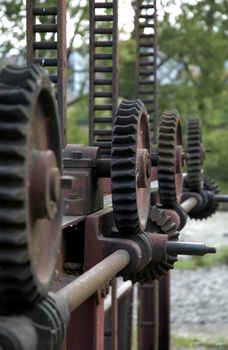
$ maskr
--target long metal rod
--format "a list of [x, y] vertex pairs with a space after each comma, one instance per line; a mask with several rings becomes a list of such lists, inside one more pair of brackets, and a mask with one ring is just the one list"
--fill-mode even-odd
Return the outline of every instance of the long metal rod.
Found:
[[183, 202], [181, 204], [182, 209], [184, 209], [186, 213], [188, 213], [197, 205], [197, 201], [196, 198], [192, 197], [189, 198]]
[[213, 254], [216, 253], [216, 248], [207, 246], [203, 243], [195, 242], [183, 242], [179, 241], [177, 242], [171, 241], [167, 241], [166, 244], [167, 249], [167, 253], [171, 255], [185, 255], [202, 256], [206, 254], [211, 253]]
[[[120, 287], [117, 288], [117, 298], [118, 300], [125, 296], [125, 295], [131, 291], [132, 287], [133, 287], [131, 282], [129, 281], [122, 283]], [[112, 303], [112, 300], [111, 295], [108, 295], [105, 300], [104, 303], [104, 311], [105, 313], [109, 311], [111, 307]]]
[[129, 263], [130, 257], [127, 251], [123, 250], [118, 250], [106, 258], [89, 270], [76, 279], [71, 283], [57, 292], [57, 297], [64, 298], [66, 301], [71, 312], [75, 309], [94, 293], [95, 293], [98, 288], [103, 286], [105, 282], [111, 279]]
[[217, 194], [219, 195], [214, 195], [214, 200], [220, 203], [224, 203], [228, 202], [228, 195], [221, 195]]
[[117, 280], [115, 276], [112, 280], [112, 292], [111, 290], [112, 298], [111, 317], [111, 338], [112, 336], [111, 343], [111, 350], [118, 350], [118, 309], [117, 290]]

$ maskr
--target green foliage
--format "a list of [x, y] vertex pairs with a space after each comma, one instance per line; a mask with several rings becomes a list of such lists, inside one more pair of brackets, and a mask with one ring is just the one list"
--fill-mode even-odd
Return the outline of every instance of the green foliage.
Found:
[[67, 113], [67, 142], [73, 144], [71, 143], [84, 144], [88, 144], [88, 121], [87, 123], [88, 117], [88, 100], [87, 98], [83, 98], [80, 100], [72, 106], [68, 108]]
[[129, 40], [125, 41], [120, 41], [119, 46], [119, 95], [122, 97], [130, 99], [134, 99], [135, 97], [136, 82], [135, 71], [135, 63], [136, 47], [134, 38]]
[[159, 23], [159, 48], [160, 52], [159, 61], [160, 66], [159, 103], [159, 116], [163, 110], [178, 109], [185, 126], [189, 118], [194, 117], [201, 117], [204, 126], [203, 139], [204, 144], [213, 149], [213, 153], [208, 155], [205, 170], [206, 173], [214, 178], [220, 183], [228, 182], [228, 158], [225, 151], [228, 147], [228, 98], [227, 81], [228, 71], [227, 67], [228, 47], [227, 43], [228, 37], [228, 23], [227, 19], [228, 1], [216, 1], [212, 0], [208, 1], [197, 1], [196, 4], [182, 3], [181, 8], [181, 13], [175, 18], [175, 23], [170, 20], [170, 14], [167, 12], [164, 17], [163, 21]]
[[175, 268], [177, 268], [185, 270], [193, 270], [199, 267], [208, 267], [206, 268], [212, 267], [218, 265], [224, 264], [228, 265], [228, 246], [224, 246], [226, 247], [221, 247], [217, 248], [217, 250], [216, 254], [209, 254], [205, 256], [201, 257], [201, 256], [198, 257], [180, 258], [176, 264], [175, 262]]
[[199, 348], [203, 350], [204, 349], [219, 349], [228, 350], [228, 345], [227, 341], [223, 339], [217, 340], [208, 340], [200, 339], [196, 337], [192, 338], [188, 337], [178, 336], [173, 335], [172, 338], [171, 343], [172, 341], [172, 347], [176, 349], [177, 350], [187, 349], [194, 350], [199, 349]]
[[11, 55], [15, 55], [19, 54], [25, 56], [23, 50], [25, 43], [25, 5], [23, 0], [13, 0], [15, 1], [6, 0], [0, 6], [0, 14], [1, 18], [0, 25], [0, 34], [1, 32], [0, 41], [0, 58], [5, 56], [9, 54]]

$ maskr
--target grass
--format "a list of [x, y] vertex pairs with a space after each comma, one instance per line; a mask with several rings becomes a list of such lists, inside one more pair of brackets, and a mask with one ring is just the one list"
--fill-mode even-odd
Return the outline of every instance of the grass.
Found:
[[225, 264], [228, 265], [228, 246], [224, 246], [226, 247], [221, 247], [217, 248], [217, 250], [216, 254], [209, 254], [203, 257], [193, 257], [189, 258], [181, 259], [175, 264], [175, 268], [189, 270], [193, 270], [197, 268], [198, 267], [204, 267], [208, 268], [213, 266]]
[[195, 350], [199, 349], [199, 347], [202, 349], [214, 349], [228, 350], [228, 343], [227, 341], [222, 339], [218, 340], [204, 340], [197, 338], [190, 338], [179, 336], [172, 335], [172, 340], [171, 340], [173, 349], [175, 347], [176, 350], [181, 349], [186, 349]]

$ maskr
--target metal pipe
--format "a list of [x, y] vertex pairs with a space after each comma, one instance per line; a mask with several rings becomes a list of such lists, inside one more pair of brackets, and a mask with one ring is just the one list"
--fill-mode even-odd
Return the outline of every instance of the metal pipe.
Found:
[[98, 288], [103, 286], [105, 282], [111, 279], [129, 263], [130, 257], [127, 251], [123, 250], [118, 250], [106, 258], [89, 270], [76, 279], [74, 281], [63, 288], [57, 293], [57, 297], [64, 298], [66, 301], [71, 312], [75, 309], [94, 293], [95, 293]]
[[183, 202], [181, 204], [182, 210], [183, 208], [185, 212], [188, 213], [197, 205], [197, 199], [195, 197], [191, 197], [189, 198]]
[[118, 350], [118, 309], [117, 290], [117, 281], [115, 276], [112, 280], [112, 289], [111, 293], [112, 297], [111, 318], [111, 350]]
[[191, 242], [177, 242], [167, 241], [166, 243], [167, 249], [167, 253], [173, 255], [191, 255], [200, 256], [204, 255], [208, 253], [216, 253], [216, 248], [207, 246], [203, 243]]
[[[131, 282], [129, 281], [122, 283], [120, 287], [117, 288], [117, 298], [118, 300], [125, 296], [132, 288], [133, 287]], [[105, 313], [108, 312], [112, 304], [111, 297], [112, 296], [108, 295], [105, 300], [104, 303], [104, 311]]]
[[214, 195], [213, 198], [214, 200], [221, 203], [225, 203], [228, 202], [228, 195]]

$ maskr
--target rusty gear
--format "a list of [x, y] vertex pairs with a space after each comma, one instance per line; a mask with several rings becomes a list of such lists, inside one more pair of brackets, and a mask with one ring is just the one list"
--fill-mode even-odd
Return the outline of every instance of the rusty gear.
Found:
[[160, 198], [160, 202], [163, 208], [175, 209], [179, 205], [181, 197], [182, 189], [182, 141], [180, 119], [178, 113], [174, 111], [175, 112], [166, 112], [162, 115], [159, 129], [158, 144], [159, 155], [158, 170], [159, 194]]
[[[147, 231], [159, 233], [164, 234], [168, 236], [168, 240], [173, 241], [177, 241], [179, 236], [179, 232], [177, 230], [176, 224], [171, 220], [170, 216], [166, 214], [164, 209], [161, 209], [156, 206], [150, 207], [150, 210]], [[158, 262], [153, 262], [149, 263], [145, 269], [139, 273], [133, 278], [133, 282], [138, 282], [142, 283], [150, 281], [156, 279], [160, 280], [163, 275], [167, 274], [170, 269], [173, 269], [174, 264], [177, 260], [177, 256], [173, 255], [167, 254], [167, 258], [166, 261]]]
[[202, 169], [204, 157], [204, 153], [203, 149], [202, 140], [201, 123], [200, 119], [190, 119], [188, 126], [188, 139], [187, 150], [188, 156], [187, 160], [188, 170], [188, 186], [190, 192], [200, 192], [202, 189]]
[[[189, 217], [193, 219], [200, 220], [206, 219], [207, 218], [211, 216], [217, 211], [219, 204], [215, 199], [214, 201], [213, 195], [217, 194], [221, 191], [220, 190], [217, 184], [208, 176], [203, 175], [203, 191], [205, 191], [208, 198], [206, 206], [204, 206], [201, 210], [199, 209], [194, 210], [194, 209], [188, 213]], [[184, 192], [190, 192], [189, 189], [188, 177], [187, 176], [184, 180]], [[208, 196], [207, 194], [208, 191]]]
[[[31, 304], [38, 300], [47, 293], [53, 273], [61, 236], [61, 196], [60, 185], [61, 163], [61, 149], [59, 123], [55, 102], [47, 74], [39, 67], [35, 65], [24, 69], [8, 66], [0, 73], [0, 133], [1, 137], [0, 158], [0, 285], [1, 310], [5, 312], [15, 311], [26, 304]], [[46, 198], [46, 203], [41, 202]], [[45, 172], [47, 179], [43, 176]], [[32, 195], [36, 193], [37, 197]]]
[[112, 190], [113, 213], [117, 228], [121, 234], [136, 234], [144, 230], [148, 218], [150, 197], [150, 158], [149, 154], [150, 150], [148, 116], [144, 105], [141, 100], [128, 101], [123, 99], [118, 109], [114, 121], [112, 139], [112, 153], [111, 168]]

